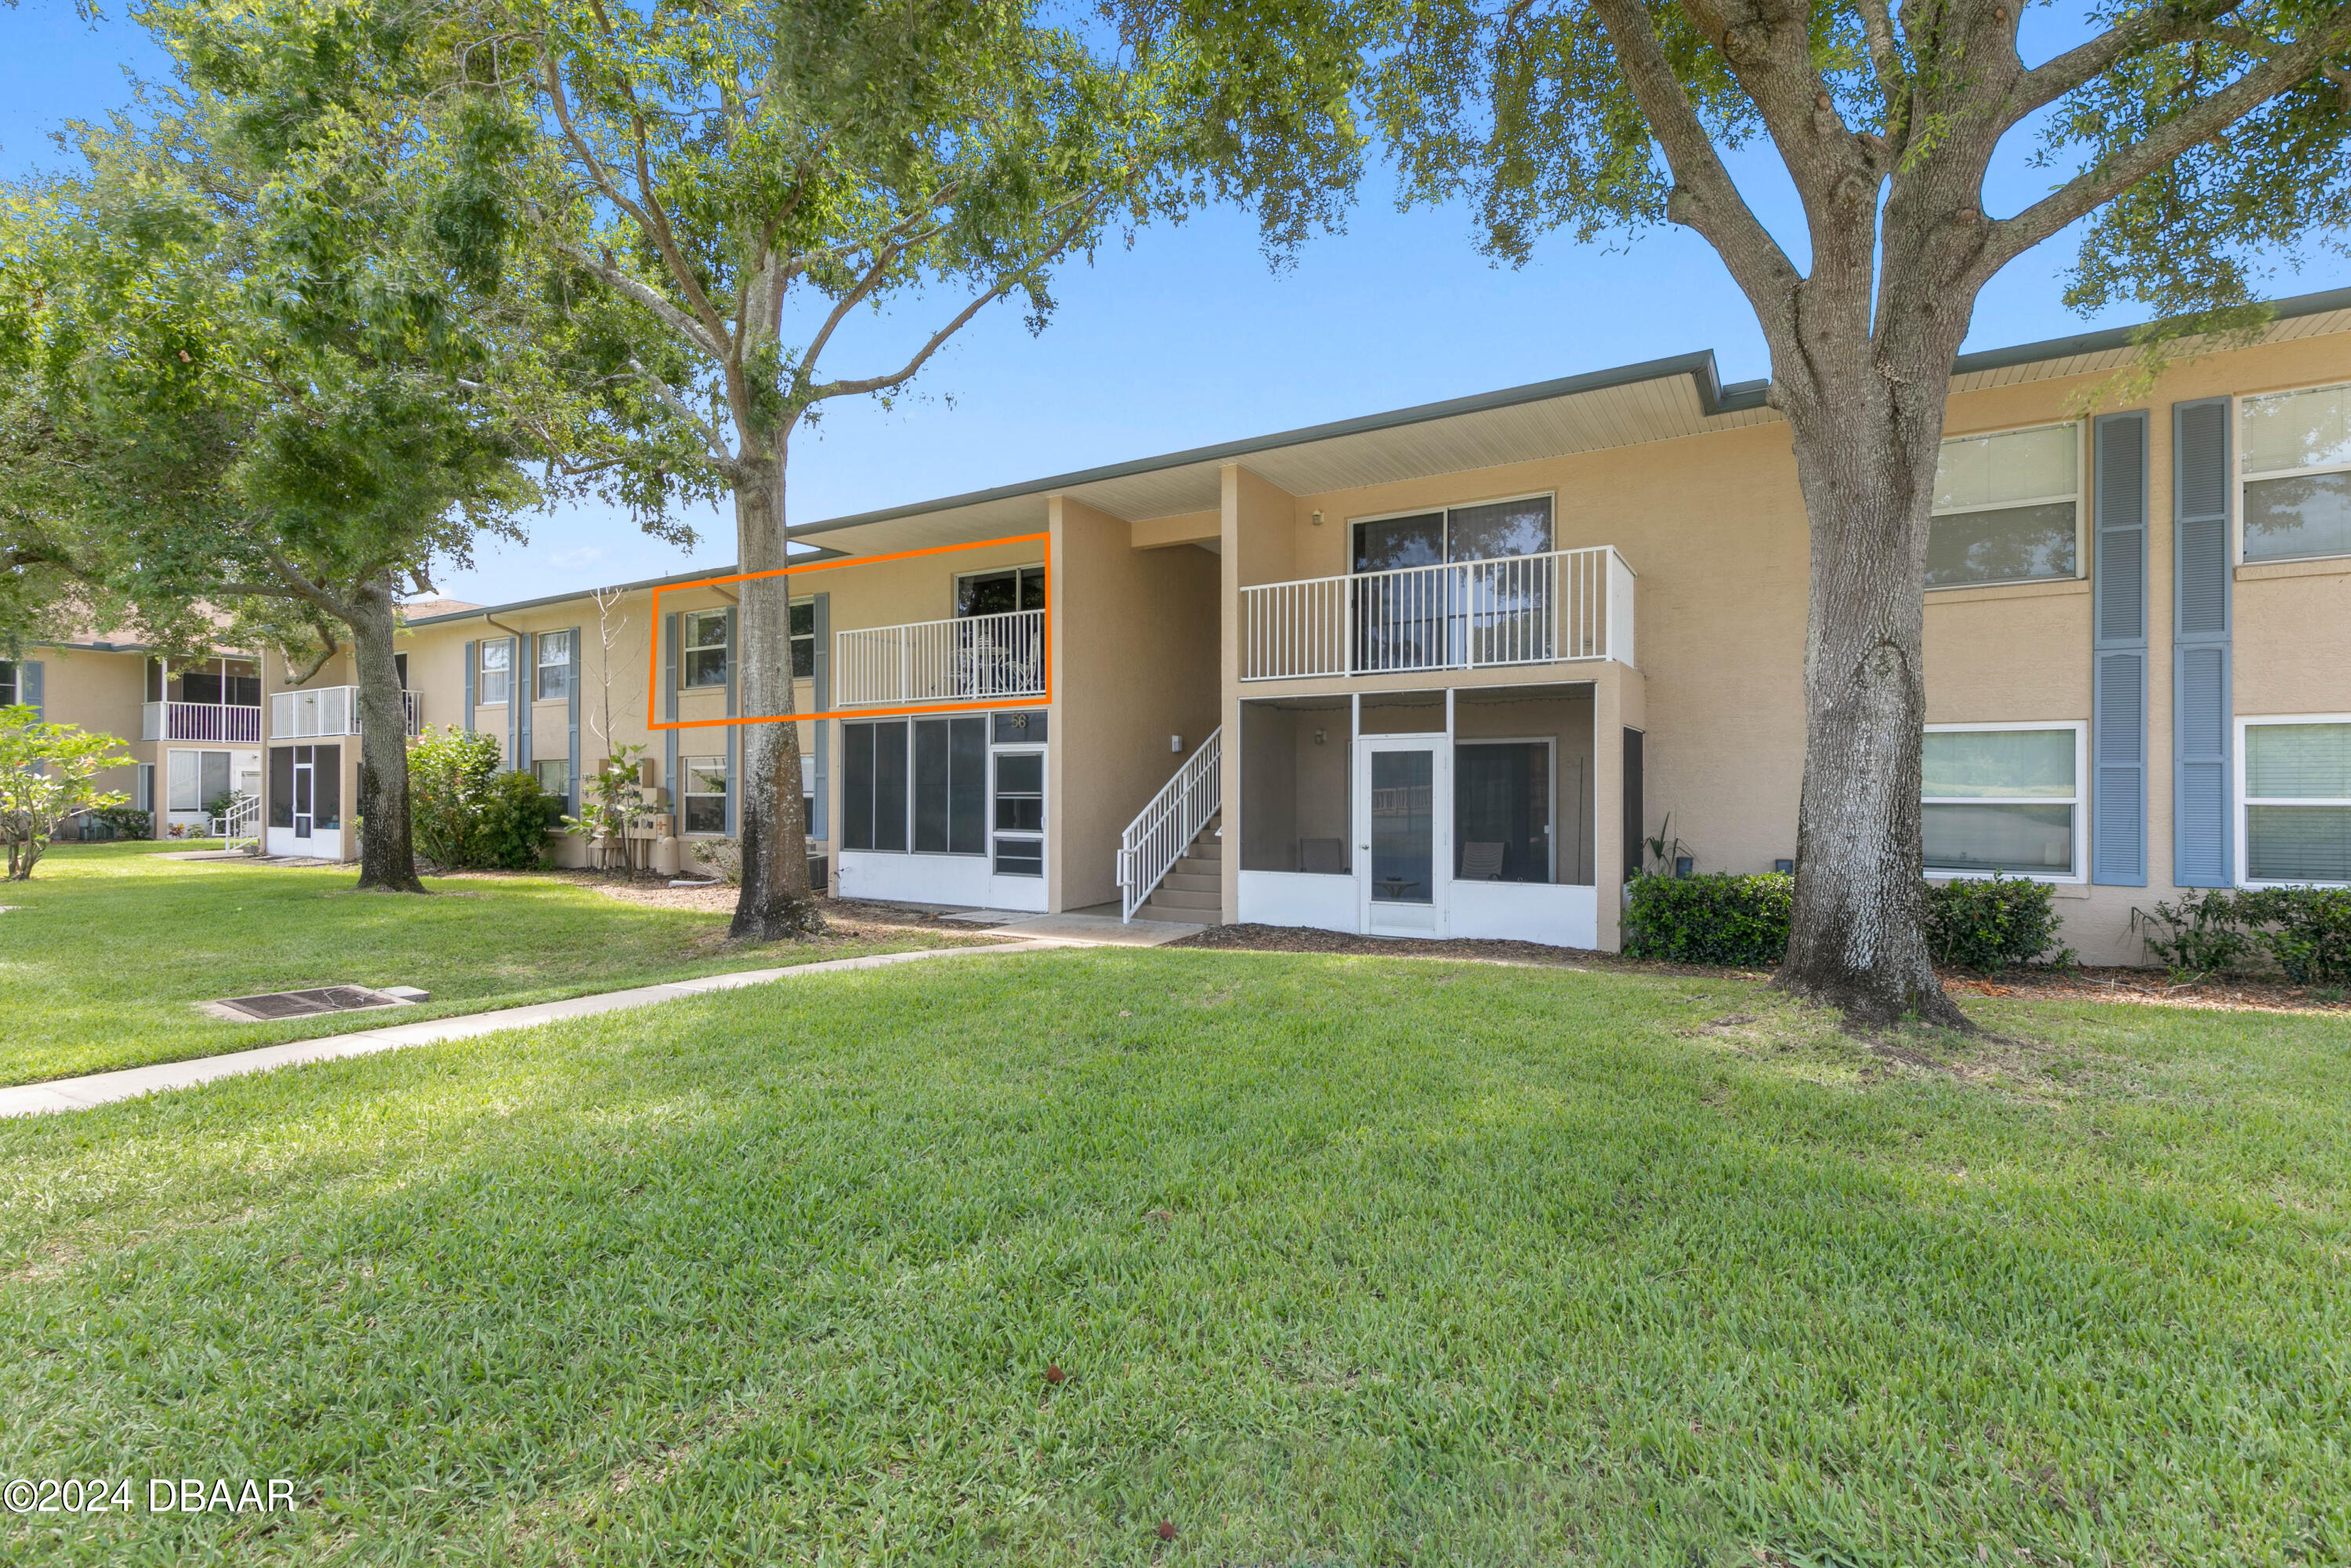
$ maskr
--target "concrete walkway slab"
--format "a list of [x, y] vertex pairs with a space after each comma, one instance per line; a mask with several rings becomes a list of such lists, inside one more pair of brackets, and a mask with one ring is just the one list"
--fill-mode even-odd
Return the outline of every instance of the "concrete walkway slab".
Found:
[[261, 1047], [250, 1050], [0, 1090], [0, 1118], [77, 1110], [242, 1074], [309, 1062], [353, 1058], [404, 1047], [430, 1044], [706, 996], [713, 993], [802, 977], [883, 967], [928, 959], [1050, 951], [1070, 942], [1019, 939], [983, 946], [922, 949], [726, 974]]
[[1140, 946], [1157, 946], [1207, 929], [1204, 925], [1146, 920], [1121, 921], [1115, 903], [1053, 915], [1008, 916], [1003, 923], [990, 926], [984, 934], [1069, 945]]

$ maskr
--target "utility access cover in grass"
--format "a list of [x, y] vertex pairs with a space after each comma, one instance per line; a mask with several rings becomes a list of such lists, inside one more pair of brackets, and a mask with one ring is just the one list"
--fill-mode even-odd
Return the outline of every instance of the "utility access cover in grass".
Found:
[[356, 986], [336, 986], [223, 999], [212, 1005], [242, 1018], [262, 1020], [277, 1020], [344, 1011], [400, 1006], [407, 999]]

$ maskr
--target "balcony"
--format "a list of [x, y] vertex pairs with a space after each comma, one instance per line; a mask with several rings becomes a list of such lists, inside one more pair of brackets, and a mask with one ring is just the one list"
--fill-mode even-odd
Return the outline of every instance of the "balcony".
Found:
[[[283, 692], [271, 695], [270, 735], [273, 739], [297, 739], [353, 736], [360, 734], [358, 688], [347, 685]], [[402, 690], [406, 735], [413, 737], [421, 733], [422, 704], [420, 692]]]
[[904, 706], [1044, 696], [1047, 674], [1044, 610], [1028, 610], [837, 632], [834, 667], [841, 706]]
[[257, 745], [261, 737], [262, 708], [254, 706], [166, 701], [143, 703], [141, 738], [146, 741], [195, 741], [235, 745]]
[[1613, 547], [1603, 547], [1266, 584], [1240, 589], [1240, 675], [1246, 681], [1437, 671], [1596, 661], [1635, 664], [1635, 574]]

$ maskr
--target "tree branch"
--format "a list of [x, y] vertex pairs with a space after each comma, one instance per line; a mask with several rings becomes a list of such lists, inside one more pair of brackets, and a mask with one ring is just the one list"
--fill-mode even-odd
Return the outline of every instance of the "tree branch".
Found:
[[2219, 20], [2241, 8], [2245, 0], [2209, 0], [2205, 5], [2152, 5], [2137, 16], [2022, 74], [2007, 99], [2001, 129], [2006, 129], [2101, 75], [2132, 53], [2179, 40], [2199, 26]]
[[648, 309], [697, 349], [723, 363], [726, 357], [725, 344], [709, 339], [699, 321], [661, 295], [659, 291], [576, 242], [558, 237], [554, 243], [602, 281]]
[[677, 416], [690, 424], [705, 442], [716, 464], [731, 476], [736, 469], [736, 459], [720, 440], [716, 431], [673, 390], [663, 378], [649, 370], [638, 360], [632, 357], [630, 361], [632, 367], [653, 391], [657, 398]]

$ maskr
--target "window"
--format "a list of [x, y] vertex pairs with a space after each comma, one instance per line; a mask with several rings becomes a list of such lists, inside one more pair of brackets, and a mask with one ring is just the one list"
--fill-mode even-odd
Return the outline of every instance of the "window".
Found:
[[0, 661], [0, 706], [13, 706], [19, 701], [19, 685], [16, 664], [11, 661]]
[[1552, 745], [1548, 741], [1462, 742], [1454, 748], [1455, 878], [1541, 883], [1552, 881], [1551, 820], [1552, 785]]
[[908, 724], [904, 720], [843, 723], [841, 847], [846, 850], [904, 852], [907, 848], [908, 771], [907, 768]]
[[533, 770], [540, 788], [549, 795], [569, 797], [570, 783], [570, 765], [568, 758], [554, 758], [535, 761]]
[[724, 834], [726, 830], [726, 802], [729, 781], [728, 759], [724, 754], [680, 758], [680, 794], [683, 814], [683, 831], [689, 834]]
[[1542, 554], [1552, 549], [1552, 499], [1547, 494], [1402, 517], [1370, 519], [1354, 523], [1353, 571], [1362, 573], [1446, 563]]
[[914, 848], [916, 852], [977, 855], [986, 853], [987, 718], [977, 716], [950, 719], [916, 720], [913, 727], [914, 763], [913, 768]]
[[1938, 458], [1928, 556], [1927, 586], [1934, 588], [2073, 577], [2077, 574], [2081, 475], [2080, 426], [2066, 423], [1943, 441]]
[[1923, 835], [1926, 869], [1930, 875], [1980, 876], [1995, 872], [2045, 880], [2077, 880], [2080, 853], [2077, 829], [2085, 726], [1930, 727], [1923, 740]]
[[574, 634], [568, 631], [540, 634], [537, 639], [536, 700], [567, 699], [572, 690]]
[[168, 754], [168, 784], [167, 810], [194, 812], [210, 810], [214, 803], [231, 792], [231, 752], [172, 749]]
[[1044, 608], [1045, 602], [1044, 570], [1041, 565], [959, 576], [956, 580], [956, 616], [960, 618]]
[[2250, 883], [2351, 883], [2351, 716], [2331, 716], [2323, 719], [2250, 719], [2242, 721], [2243, 880]]
[[2243, 557], [2248, 561], [2351, 554], [2351, 383], [2241, 400]]
[[1043, 872], [1044, 782], [1044, 754], [1040, 752], [1006, 752], [996, 757], [994, 873], [1001, 875], [1041, 876]]
[[812, 600], [791, 604], [789, 608], [789, 639], [793, 679], [812, 679], [814, 674], [816, 648], [815, 605]]
[[483, 641], [479, 645], [479, 673], [476, 701], [481, 706], [501, 705], [509, 701], [511, 643], [509, 640]]
[[681, 685], [688, 689], [723, 686], [726, 683], [728, 615], [722, 611], [687, 612], [682, 617]]

